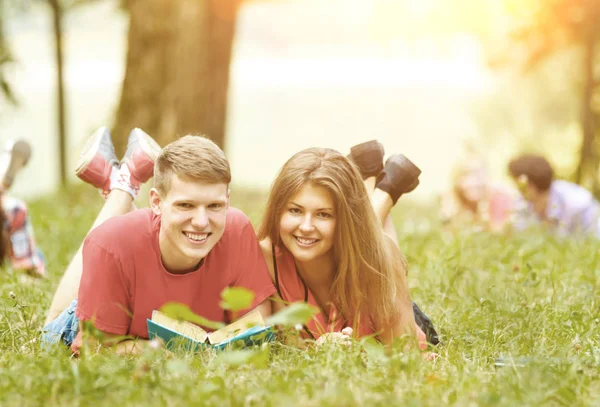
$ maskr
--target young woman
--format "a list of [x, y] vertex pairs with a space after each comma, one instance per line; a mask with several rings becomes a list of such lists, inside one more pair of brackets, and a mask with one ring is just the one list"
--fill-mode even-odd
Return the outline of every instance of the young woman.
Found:
[[440, 215], [442, 222], [447, 226], [460, 228], [469, 223], [488, 231], [497, 232], [503, 231], [510, 222], [512, 215], [516, 210], [517, 194], [508, 187], [491, 183], [488, 176], [487, 166], [481, 157], [472, 153], [454, 167], [453, 171], [452, 190], [442, 196]]
[[[415, 327], [415, 320], [406, 280], [407, 263], [398, 246], [388, 212], [402, 194], [417, 187], [420, 170], [403, 156], [392, 156], [383, 167], [383, 149], [379, 143], [372, 141], [353, 148], [351, 157], [355, 163], [335, 150], [319, 148], [310, 148], [297, 153], [284, 164], [271, 189], [265, 215], [258, 234], [267, 263], [279, 295], [284, 302], [305, 301], [317, 307], [320, 312], [305, 327], [305, 336], [315, 338], [331, 332], [352, 333], [346, 327], [352, 328], [355, 336], [375, 335], [383, 344], [389, 344], [397, 337], [419, 333], [420, 347], [426, 347], [423, 331]], [[276, 309], [285, 305], [275, 302]]]

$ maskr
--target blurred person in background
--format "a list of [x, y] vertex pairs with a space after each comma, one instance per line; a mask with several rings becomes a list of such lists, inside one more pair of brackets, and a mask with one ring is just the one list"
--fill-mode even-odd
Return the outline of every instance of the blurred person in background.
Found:
[[2, 224], [2, 235], [0, 239], [0, 264], [4, 265], [7, 259], [13, 270], [23, 271], [32, 277], [41, 278], [45, 277], [45, 260], [41, 250], [37, 247], [33, 229], [28, 214], [28, 210], [24, 201], [8, 194], [9, 190], [13, 183], [17, 173], [28, 163], [31, 155], [31, 148], [28, 142], [24, 140], [15, 140], [8, 143], [0, 155], [0, 197], [2, 205], [0, 212], [0, 220]]
[[459, 160], [452, 171], [452, 188], [440, 197], [440, 218], [443, 224], [452, 229], [460, 229], [467, 225], [472, 225], [477, 229], [498, 232], [504, 231], [508, 226], [517, 205], [518, 193], [510, 188], [498, 183], [492, 183], [489, 177], [487, 164], [481, 155], [473, 151], [469, 151], [465, 158]]
[[508, 171], [518, 186], [523, 198], [528, 202], [520, 213], [515, 225], [516, 229], [523, 229], [533, 224], [542, 224], [558, 235], [562, 237], [570, 235], [588, 235], [600, 237], [600, 205], [590, 192], [581, 186], [567, 181], [555, 179], [555, 173], [547, 159], [539, 155], [525, 154], [512, 159], [508, 166]]
[[316, 307], [320, 312], [304, 326], [303, 337], [321, 342], [330, 338], [375, 336], [384, 344], [391, 344], [396, 337], [417, 335], [420, 349], [426, 348], [428, 342], [435, 344], [439, 342], [430, 320], [411, 302], [406, 276], [407, 263], [399, 247], [389, 212], [401, 195], [416, 188], [421, 171], [402, 155], [394, 155], [383, 165], [383, 146], [375, 140], [353, 147], [349, 159], [333, 149], [310, 148], [295, 154], [284, 164], [271, 189], [265, 215], [258, 234], [262, 250], [281, 301], [274, 301], [275, 312], [290, 302], [303, 301]]

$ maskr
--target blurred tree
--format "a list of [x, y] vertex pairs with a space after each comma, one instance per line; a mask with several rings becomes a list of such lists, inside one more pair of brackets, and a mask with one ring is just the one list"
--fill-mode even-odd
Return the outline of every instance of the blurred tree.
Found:
[[59, 164], [59, 181], [61, 186], [65, 185], [67, 181], [67, 151], [66, 142], [67, 138], [66, 121], [66, 108], [64, 82], [64, 67], [63, 40], [62, 36], [63, 32], [63, 14], [64, 6], [60, 0], [46, 0], [50, 7], [52, 14], [55, 59], [56, 73], [56, 91], [58, 138]]
[[582, 131], [582, 139], [575, 179], [579, 183], [591, 189], [595, 195], [600, 196], [600, 182], [599, 178], [600, 162], [600, 110], [597, 103], [594, 108], [594, 99], [600, 97], [600, 90], [595, 72], [599, 66], [596, 56], [600, 38], [600, 0], [506, 0], [510, 11], [519, 18], [519, 25], [512, 30], [512, 35], [524, 48], [523, 62], [526, 70], [534, 67], [561, 48], [576, 46], [581, 49], [581, 70], [578, 75], [581, 81], [580, 106], [580, 123]]
[[[67, 183], [67, 140], [66, 117], [66, 108], [64, 78], [63, 21], [65, 13], [77, 6], [83, 5], [99, 0], [43, 0], [40, 2], [47, 5], [51, 11], [56, 73], [57, 125], [58, 129], [57, 147], [59, 154], [59, 182], [62, 187]], [[8, 63], [13, 61], [5, 36], [3, 28], [3, 24], [5, 16], [4, 9], [4, 1], [0, 0], [0, 86], [3, 96], [14, 104], [18, 103], [10, 85], [4, 75], [3, 68]], [[23, 0], [12, 2], [21, 8], [26, 9], [34, 2]]]
[[[49, 6], [52, 12], [53, 34], [55, 50], [57, 101], [58, 147], [59, 155], [59, 179], [60, 185], [66, 184], [67, 174], [66, 143], [65, 110], [63, 60], [62, 25], [63, 11], [64, 7], [60, 0], [44, 0]], [[13, 104], [18, 104], [11, 86], [4, 73], [4, 69], [13, 59], [7, 42], [5, 36], [4, 28], [5, 14], [4, 1], [0, 0], [0, 88], [3, 97]], [[23, 8], [28, 6], [30, 2], [22, 1], [16, 3]], [[83, 0], [75, 0], [70, 3], [81, 3]]]
[[126, 67], [121, 96], [113, 132], [113, 138], [118, 151], [123, 153], [128, 133], [133, 127], [141, 127], [163, 145], [186, 133], [205, 134], [223, 148], [225, 144], [225, 126], [230, 62], [237, 14], [241, 0], [124, 0], [130, 14]]
[[7, 100], [10, 104], [17, 105], [17, 100], [5, 75], [5, 67], [13, 61], [12, 55], [6, 40], [4, 28], [5, 14], [5, 4], [4, 0], [0, 0], [0, 91], [1, 95], [0, 96]]
[[54, 44], [55, 63], [56, 69], [56, 92], [58, 137], [59, 165], [59, 181], [61, 186], [66, 185], [68, 172], [67, 147], [66, 108], [64, 76], [64, 68], [63, 21], [65, 13], [73, 9], [78, 6], [88, 4], [96, 0], [44, 0], [51, 9]]

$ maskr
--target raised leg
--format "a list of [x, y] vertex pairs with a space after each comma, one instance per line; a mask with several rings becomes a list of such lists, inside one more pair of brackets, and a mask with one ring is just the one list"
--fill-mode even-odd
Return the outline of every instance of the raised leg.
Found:
[[[117, 160], [108, 129], [104, 127], [94, 133], [89, 139], [81, 155], [76, 171], [78, 177], [88, 183], [100, 189], [107, 198], [105, 203], [94, 223], [90, 231], [110, 218], [127, 213], [134, 209], [133, 201], [139, 191], [141, 185], [150, 179], [153, 175], [154, 162], [161, 151], [160, 146], [148, 135], [141, 130], [136, 128], [129, 134], [128, 148], [120, 164]], [[66, 270], [55, 293], [46, 320], [46, 324], [54, 319], [77, 297], [83, 269], [82, 249], [81, 245]]]

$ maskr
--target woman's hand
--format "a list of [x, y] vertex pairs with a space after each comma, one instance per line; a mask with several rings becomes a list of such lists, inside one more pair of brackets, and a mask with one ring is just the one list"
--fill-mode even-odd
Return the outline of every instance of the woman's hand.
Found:
[[325, 343], [340, 343], [345, 345], [349, 345], [353, 333], [353, 329], [350, 327], [346, 327], [340, 332], [332, 332], [326, 333], [320, 336], [316, 341], [317, 346], [321, 345]]

